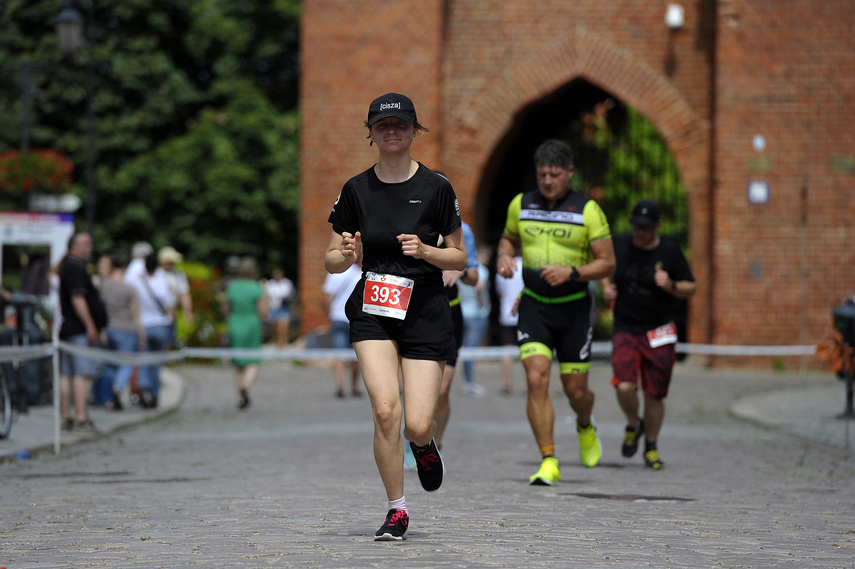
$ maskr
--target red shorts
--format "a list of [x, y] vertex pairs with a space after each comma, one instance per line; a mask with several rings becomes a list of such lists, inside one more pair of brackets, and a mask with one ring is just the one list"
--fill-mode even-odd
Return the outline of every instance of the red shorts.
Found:
[[637, 384], [640, 378], [643, 390], [652, 397], [659, 399], [663, 399], [667, 396], [674, 364], [676, 360], [676, 344], [672, 343], [655, 348], [651, 348], [646, 334], [615, 333], [613, 339], [612, 363], [614, 376], [611, 383], [615, 387], [621, 382], [626, 382]]

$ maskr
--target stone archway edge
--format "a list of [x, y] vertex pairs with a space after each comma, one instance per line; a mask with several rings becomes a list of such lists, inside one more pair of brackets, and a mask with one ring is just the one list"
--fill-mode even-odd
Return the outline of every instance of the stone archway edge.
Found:
[[508, 63], [506, 72], [485, 84], [483, 88], [443, 117], [443, 122], [448, 125], [442, 151], [442, 166], [453, 175], [455, 180], [466, 181], [461, 186], [463, 195], [474, 195], [478, 183], [471, 173], [483, 171], [494, 151], [512, 127], [517, 112], [574, 80], [581, 78], [612, 94], [637, 110], [652, 122], [673, 154], [686, 189], [691, 230], [690, 247], [694, 253], [693, 271], [699, 285], [695, 300], [690, 305], [690, 338], [709, 342], [713, 339], [712, 321], [709, 309], [712, 303], [712, 210], [710, 202], [711, 122], [701, 118], [664, 73], [658, 71], [629, 50], [621, 48], [593, 31], [577, 27], [573, 33], [535, 55], [524, 53]]
[[577, 78], [582, 78], [617, 96], [650, 119], [674, 154], [682, 152], [708, 138], [709, 125], [702, 121], [668, 79], [629, 51], [618, 47], [589, 29], [577, 28], [574, 34], [533, 58], [527, 53], [508, 63], [507, 72], [487, 84], [456, 112], [452, 112], [447, 123], [460, 130], [446, 139], [450, 145], [444, 153], [443, 162], [450, 169], [471, 169], [474, 162], [479, 167], [484, 165], [490, 152], [511, 126], [515, 112]]

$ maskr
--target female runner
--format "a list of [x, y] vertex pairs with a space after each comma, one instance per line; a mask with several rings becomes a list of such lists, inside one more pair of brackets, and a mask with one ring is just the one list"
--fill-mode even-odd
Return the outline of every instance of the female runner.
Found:
[[[413, 102], [404, 95], [389, 92], [370, 103], [366, 125], [371, 146], [376, 144], [379, 158], [374, 166], [350, 179], [344, 186], [329, 217], [332, 231], [324, 265], [330, 273], [343, 272], [355, 262], [362, 263], [363, 275], [347, 302], [346, 313], [351, 324], [350, 338], [356, 353], [373, 410], [375, 460], [387, 495], [388, 510], [385, 522], [375, 534], [375, 540], [402, 540], [410, 522], [404, 495], [403, 446], [401, 440], [402, 413], [404, 418], [404, 432], [416, 459], [421, 486], [430, 493], [439, 489], [445, 469], [433, 438], [437, 426], [434, 418], [445, 362], [454, 355], [455, 347], [449, 303], [442, 280], [442, 269], [463, 270], [467, 263], [457, 199], [449, 181], [411, 158], [410, 149], [415, 137], [428, 130], [418, 122]], [[398, 381], [399, 360], [403, 379], [403, 408]], [[442, 235], [444, 248], [436, 247]]]

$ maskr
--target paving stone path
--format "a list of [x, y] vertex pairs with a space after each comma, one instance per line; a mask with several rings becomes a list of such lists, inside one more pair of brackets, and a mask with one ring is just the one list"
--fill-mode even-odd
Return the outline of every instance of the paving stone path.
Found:
[[[610, 369], [605, 362], [594, 363], [591, 383], [597, 395], [595, 415], [605, 452], [598, 468], [581, 467], [572, 414], [563, 395], [555, 390], [557, 449], [563, 481], [555, 487], [532, 487], [526, 482], [540, 462], [526, 419], [521, 367], [511, 396], [501, 396], [498, 363], [476, 363], [477, 380], [489, 389], [485, 399], [462, 396], [458, 376], [443, 453], [448, 468], [443, 488], [433, 495], [421, 491], [415, 472], [407, 472], [406, 495], [412, 518], [407, 541], [375, 543], [371, 537], [385, 516], [385, 498], [373, 460], [370, 410], [367, 398], [336, 399], [330, 369], [267, 361], [247, 412], [236, 411], [232, 372], [227, 365], [174, 367], [185, 388], [180, 408], [153, 421], [135, 424], [65, 448], [58, 455], [44, 449], [29, 460], [7, 460], [0, 468], [0, 567], [19, 569], [55, 567], [219, 567], [400, 568], [605, 567], [851, 568], [855, 563], [855, 461], [843, 442], [844, 423], [833, 418], [841, 409], [842, 385], [830, 376], [710, 371], [678, 366], [659, 446], [666, 468], [660, 472], [644, 470], [640, 453], [631, 460], [619, 456], [624, 423], [609, 383]], [[821, 417], [799, 416], [799, 404], [810, 405]], [[774, 401], [782, 393], [794, 393], [795, 402]]]

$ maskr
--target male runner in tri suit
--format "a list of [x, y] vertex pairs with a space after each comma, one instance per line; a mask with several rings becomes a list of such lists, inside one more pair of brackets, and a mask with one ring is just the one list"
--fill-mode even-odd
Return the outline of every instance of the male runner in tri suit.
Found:
[[592, 417], [594, 394], [588, 387], [592, 325], [590, 318], [591, 299], [587, 282], [610, 276], [614, 272], [615, 262], [609, 227], [604, 214], [596, 202], [568, 187], [573, 174], [573, 154], [568, 144], [558, 140], [547, 140], [539, 146], [534, 155], [538, 190], [517, 195], [509, 205], [505, 229], [498, 248], [497, 273], [509, 279], [516, 269], [514, 257], [518, 245], [522, 249], [524, 289], [520, 299], [517, 338], [528, 384], [527, 415], [542, 456], [541, 468], [529, 480], [532, 485], [552, 485], [561, 479], [553, 436], [555, 414], [549, 393], [550, 369], [553, 352], [557, 355], [564, 392], [577, 416], [577, 427], [582, 465], [593, 467], [599, 462], [601, 446]]

